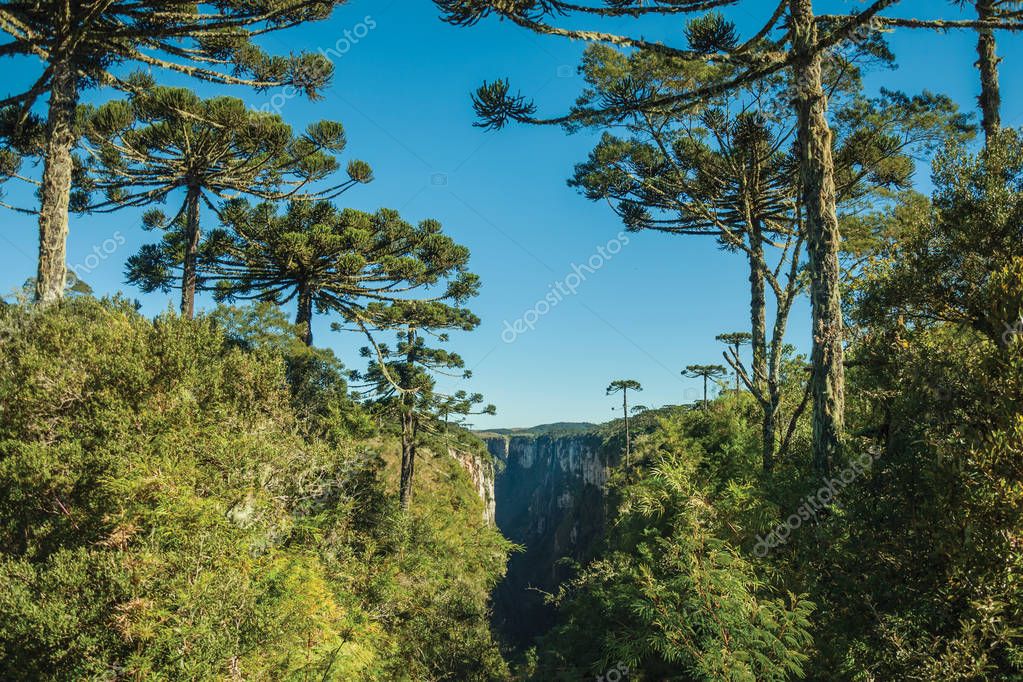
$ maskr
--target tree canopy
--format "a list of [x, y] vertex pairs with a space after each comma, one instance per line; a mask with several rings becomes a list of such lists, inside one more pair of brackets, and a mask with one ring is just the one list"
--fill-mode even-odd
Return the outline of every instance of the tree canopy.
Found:
[[[316, 190], [307, 189], [308, 185], [331, 176], [338, 168], [336, 157], [347, 145], [342, 125], [327, 120], [312, 124], [298, 137], [279, 116], [253, 111], [240, 100], [226, 97], [203, 100], [187, 89], [157, 87], [147, 78], [134, 78], [136, 93], [130, 100], [108, 102], [90, 113], [85, 124], [88, 162], [75, 204], [89, 211], [106, 211], [168, 202], [169, 195], [182, 189], [184, 195], [181, 208], [169, 217], [159, 210], [149, 211], [142, 221], [147, 228], [169, 230], [162, 244], [145, 247], [128, 265], [128, 281], [140, 284], [144, 291], [169, 288], [171, 272], [181, 270], [182, 313], [192, 316], [197, 282], [201, 206], [218, 213], [220, 203], [246, 194], [263, 200], [306, 199], [337, 196], [356, 184], [372, 180], [372, 174], [366, 162], [350, 161], [346, 181]], [[92, 193], [100, 193], [100, 201], [90, 201]]]

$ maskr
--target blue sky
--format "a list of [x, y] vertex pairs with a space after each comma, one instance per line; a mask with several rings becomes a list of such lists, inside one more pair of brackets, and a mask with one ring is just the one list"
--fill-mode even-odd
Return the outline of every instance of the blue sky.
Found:
[[[498, 416], [473, 418], [477, 427], [525, 426], [554, 421], [604, 421], [621, 413], [603, 390], [613, 378], [636, 378], [646, 389], [636, 400], [649, 406], [692, 401], [700, 385], [679, 375], [685, 364], [722, 362], [716, 334], [748, 327], [748, 294], [743, 259], [718, 250], [712, 240], [632, 233], [621, 250], [609, 245], [622, 228], [607, 206], [590, 202], [565, 185], [575, 163], [585, 158], [595, 141], [593, 133], [566, 135], [561, 129], [514, 126], [495, 133], [475, 128], [468, 94], [484, 80], [504, 77], [537, 102], [541, 113], [563, 113], [582, 85], [575, 71], [583, 45], [532, 35], [506, 22], [489, 21], [469, 29], [442, 24], [429, 0], [352, 0], [328, 21], [268, 38], [266, 48], [275, 52], [339, 48], [334, 83], [317, 102], [242, 89], [197, 87], [202, 94], [234, 94], [257, 108], [270, 103], [296, 128], [323, 117], [342, 121], [350, 138], [347, 156], [371, 163], [377, 179], [344, 195], [338, 203], [364, 210], [395, 207], [410, 221], [433, 217], [473, 253], [472, 268], [483, 277], [483, 290], [472, 306], [484, 321], [475, 333], [455, 336], [452, 344], [473, 370], [472, 387], [498, 406]], [[868, 77], [868, 92], [884, 86], [916, 93], [924, 88], [948, 94], [972, 111], [977, 91], [973, 34], [900, 32], [890, 39], [900, 68]], [[73, 265], [116, 241], [118, 245], [85, 278], [99, 294], [121, 291], [141, 301], [146, 314], [155, 314], [176, 303], [176, 295], [144, 295], [123, 284], [123, 261], [153, 237], [139, 230], [137, 213], [72, 218], [68, 260]], [[9, 292], [35, 273], [36, 227], [31, 217], [5, 212], [5, 227], [0, 234], [0, 291]], [[507, 344], [501, 332], [543, 299], [553, 285], [598, 253], [598, 246], [614, 253], [528, 331]], [[1005, 124], [1023, 124], [1023, 97], [1015, 86], [1023, 52], [1017, 36], [1000, 36]], [[318, 344], [332, 347], [347, 364], [358, 366], [359, 338], [330, 332], [328, 318], [315, 323]], [[661, 18], [641, 25], [643, 37], [679, 42], [681, 21]], [[807, 349], [808, 308], [803, 304], [792, 314], [790, 342]], [[742, 27], [768, 15], [774, 2], [745, 2], [735, 17]], [[29, 62], [8, 62], [8, 76], [15, 89], [37, 70]], [[905, 0], [890, 15], [915, 16], [940, 3]], [[821, 4], [830, 11], [849, 12], [862, 3], [838, 0]], [[30, 198], [22, 189], [8, 189], [11, 200]], [[628, 21], [606, 23], [608, 30], [631, 28]], [[104, 101], [111, 92], [93, 92], [86, 101]], [[167, 84], [189, 84], [185, 78], [165, 77]]]

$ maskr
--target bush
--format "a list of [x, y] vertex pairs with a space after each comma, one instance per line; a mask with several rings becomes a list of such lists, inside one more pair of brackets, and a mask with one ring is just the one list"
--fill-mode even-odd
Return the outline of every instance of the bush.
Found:
[[[11, 305], [0, 311], [0, 672], [2, 679], [399, 679], [428, 666], [473, 671], [466, 679], [489, 679], [505, 672], [485, 625], [487, 591], [503, 570], [506, 546], [494, 530], [480, 526], [478, 502], [456, 468], [423, 498], [447, 506], [448, 526], [424, 516], [403, 517], [379, 475], [392, 447], [344, 438], [359, 421], [354, 404], [334, 399], [335, 429], [322, 395], [344, 395], [343, 386], [323, 381], [315, 402], [319, 428], [310, 430], [298, 406], [286, 354], [268, 344], [240, 344], [213, 318], [188, 322], [170, 314], [149, 322], [122, 300], [100, 302], [82, 297], [40, 310]], [[425, 573], [454, 579], [457, 588], [426, 595], [413, 587]], [[421, 651], [405, 639], [428, 630], [434, 639]]]

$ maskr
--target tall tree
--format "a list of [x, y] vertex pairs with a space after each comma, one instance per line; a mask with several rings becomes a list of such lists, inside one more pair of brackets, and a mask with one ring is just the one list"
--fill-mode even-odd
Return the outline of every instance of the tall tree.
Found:
[[362, 349], [363, 356], [370, 358], [369, 366], [364, 376], [376, 395], [378, 406], [398, 417], [400, 425], [401, 455], [399, 498], [402, 509], [410, 508], [414, 485], [415, 468], [422, 437], [432, 432], [435, 436], [445, 431], [449, 414], [496, 414], [494, 405], [482, 406], [483, 398], [480, 394], [468, 394], [462, 390], [448, 395], [437, 390], [437, 375], [466, 379], [472, 378], [461, 356], [446, 350], [428, 346], [424, 335], [431, 335], [440, 343], [448, 341], [447, 330], [470, 331], [478, 326], [480, 320], [465, 308], [451, 306], [440, 302], [403, 301], [389, 305], [374, 304], [371, 316], [378, 328], [393, 331], [398, 339], [395, 348], [375, 343], [369, 334], [371, 345]]
[[[751, 333], [747, 332], [735, 332], [731, 333], [720, 334], [715, 337], [716, 340], [723, 343], [731, 349], [733, 353], [733, 357], [739, 357], [741, 347], [750, 344], [753, 338]], [[736, 368], [735, 377], [735, 390], [737, 394], [740, 390], [740, 373]]]
[[[979, 28], [978, 33], [978, 43], [977, 48], [981, 90], [979, 102], [982, 113], [982, 124], [986, 137], [989, 141], [999, 132], [1001, 125], [1001, 99], [998, 68], [999, 61], [994, 30], [990, 28]], [[1019, 5], [1018, 2], [1000, 2], [996, 0], [973, 0], [980, 21], [989, 21], [995, 18], [999, 8], [1011, 4]]]
[[629, 410], [627, 397], [630, 390], [636, 392], [643, 391], [640, 382], [630, 379], [625, 380], [615, 380], [606, 388], [606, 395], [612, 395], [620, 392], [622, 395], [622, 409], [624, 418], [625, 434], [626, 438], [625, 457], [626, 464], [628, 465], [630, 461], [631, 447], [631, 440]]
[[382, 209], [372, 214], [350, 209], [339, 210], [327, 201], [292, 201], [282, 214], [271, 202], [252, 205], [242, 199], [229, 202], [222, 210], [224, 227], [210, 233], [200, 250], [204, 273], [203, 285], [213, 289], [218, 300], [248, 299], [269, 300], [281, 305], [297, 299], [296, 323], [303, 328], [307, 345], [313, 342], [311, 326], [314, 311], [338, 313], [344, 322], [366, 329], [376, 326], [380, 308], [370, 303], [396, 304], [415, 298], [458, 305], [476, 294], [479, 284], [477, 276], [467, 270], [469, 251], [444, 234], [439, 222], [427, 219], [414, 226], [403, 220], [395, 210]]
[[950, 29], [975, 29], [978, 36], [976, 65], [979, 74], [980, 90], [978, 101], [982, 116], [982, 125], [988, 145], [1001, 129], [1001, 95], [999, 79], [999, 65], [1001, 60], [997, 55], [996, 30], [1023, 31], [1023, 2], [1019, 0], [951, 0], [958, 7], [972, 6], [976, 13], [976, 20], [958, 20], [923, 18], [879, 17], [875, 19], [877, 26], [932, 29], [943, 35]]
[[843, 326], [839, 281], [840, 273], [839, 255], [840, 241], [831, 130], [826, 114], [827, 101], [823, 85], [821, 52], [818, 48], [819, 36], [814, 14], [813, 0], [789, 0], [789, 25], [793, 62], [792, 79], [798, 90], [797, 107], [799, 122], [798, 144], [801, 187], [800, 203], [804, 213], [810, 280], [813, 343], [811, 360], [813, 367], [811, 382], [814, 399], [813, 433], [815, 469], [826, 475], [838, 456], [843, 437], [845, 408]]
[[711, 380], [716, 380], [727, 373], [727, 369], [721, 365], [689, 365], [681, 372], [684, 377], [691, 378], [702, 378], [703, 382], [703, 405], [705, 409], [709, 403], [708, 398], [708, 382]]
[[[537, 118], [535, 104], [513, 92], [506, 80], [484, 83], [472, 98], [482, 127], [501, 128], [509, 121], [578, 126], [595, 117], [624, 117], [670, 107], [698, 106], [711, 97], [735, 93], [763, 79], [783, 73], [788, 80], [797, 115], [799, 201], [807, 251], [813, 325], [812, 379], [814, 464], [819, 472], [827, 473], [841, 448], [844, 419], [844, 333], [840, 299], [839, 224], [833, 132], [826, 115], [829, 91], [825, 87], [823, 54], [835, 47], [876, 41], [876, 28], [886, 25], [921, 25], [939, 27], [1017, 28], [1012, 21], [986, 22], [904, 19], [880, 16], [882, 12], [898, 4], [900, 0], [875, 0], [853, 15], [816, 15], [814, 0], [781, 0], [749, 39], [741, 42], [735, 25], [717, 11], [722, 8], [764, 10], [764, 4], [747, 1], [656, 0], [652, 3], [631, 1], [598, 4], [570, 3], [552, 0], [540, 3], [510, 3], [499, 0], [435, 0], [447, 22], [469, 26], [493, 14], [536, 33], [647, 51], [675, 59], [680, 64], [722, 69], [721, 78], [709, 83], [681, 81], [680, 91], [664, 94], [637, 89], [620, 91], [555, 118]], [[610, 20], [620, 27], [622, 18], [639, 19], [656, 15], [695, 15], [686, 28], [687, 47], [677, 47], [625, 34], [580, 28], [577, 19]], [[555, 23], [566, 16], [571, 28]]]
[[[783, 77], [767, 77], [740, 91], [685, 106], [670, 104], [627, 114], [588, 114], [584, 124], [616, 131], [605, 133], [586, 161], [577, 165], [570, 185], [580, 188], [588, 198], [609, 203], [630, 230], [649, 230], [677, 236], [710, 236], [726, 250], [741, 253], [748, 260], [753, 367], [745, 369], [737, 351], [725, 356], [762, 408], [765, 469], [771, 469], [781, 429], [781, 377], [787, 324], [794, 301], [804, 290], [803, 261], [804, 232], [793, 133], [798, 124], [791, 106], [792, 88]], [[873, 99], [860, 94], [860, 64], [889, 58], [883, 42], [866, 41], [850, 51], [835, 51], [825, 61], [825, 80], [831, 97], [839, 213], [844, 222], [872, 207], [890, 205], [893, 194], [909, 187], [914, 167], [912, 155], [928, 151], [948, 137], [970, 129], [949, 98], [928, 94], [912, 97], [889, 91]], [[581, 71], [588, 86], [577, 107], [623, 98], [663, 99], [700, 83], [714, 83], [722, 71], [644, 50], [627, 54], [599, 44], [586, 50]], [[768, 292], [774, 297], [773, 320], [768, 321]], [[803, 412], [802, 403], [789, 415], [790, 422]]]
[[[262, 200], [306, 199], [336, 196], [358, 183], [373, 179], [368, 165], [358, 160], [348, 163], [348, 179], [336, 185], [310, 192], [306, 186], [327, 177], [339, 168], [335, 156], [345, 149], [346, 139], [341, 123], [322, 121], [311, 125], [298, 137], [279, 116], [251, 110], [241, 100], [225, 97], [203, 100], [187, 89], [157, 87], [148, 77], [133, 78], [134, 94], [129, 100], [109, 102], [89, 114], [84, 131], [90, 158], [81, 194], [100, 192], [103, 199], [85, 210], [107, 211], [166, 202], [172, 193], [184, 192], [181, 208], [169, 219], [159, 209], [145, 214], [144, 225], [170, 230], [161, 244], [146, 246], [129, 262], [128, 281], [149, 290], [169, 284], [163, 273], [180, 268], [181, 313], [190, 319], [193, 315], [198, 272], [201, 206], [216, 211], [219, 202], [245, 194]], [[89, 197], [80, 195], [75, 203], [85, 204]]]
[[[535, 105], [520, 95], [513, 95], [506, 80], [485, 84], [474, 95], [474, 105], [484, 127], [501, 128], [510, 120], [538, 124], [568, 124], [582, 122], [594, 115], [625, 115], [658, 107], [695, 105], [708, 97], [735, 91], [773, 74], [787, 71], [797, 105], [800, 195], [809, 261], [813, 324], [814, 463], [819, 472], [827, 473], [841, 446], [844, 420], [843, 322], [840, 301], [839, 233], [831, 130], [826, 115], [826, 97], [822, 80], [821, 52], [853, 38], [857, 30], [868, 25], [876, 14], [899, 0], [876, 0], [860, 13], [832, 24], [823, 36], [819, 33], [812, 0], [782, 0], [750, 39], [741, 43], [735, 25], [713, 10], [727, 6], [753, 9], [753, 2], [680, 0], [649, 3], [630, 0], [597, 6], [551, 0], [541, 3], [509, 3], [502, 0], [434, 0], [449, 23], [471, 26], [492, 13], [537, 33], [654, 51], [684, 62], [735, 68], [712, 84], [687, 88], [684, 92], [663, 96], [626, 92], [592, 106], [579, 108], [567, 115], [553, 118], [537, 118]], [[559, 26], [551, 22], [561, 17], [610, 19], [695, 14], [687, 29], [688, 47], [674, 47], [633, 36]]]
[[44, 118], [47, 130], [40, 193], [37, 298], [44, 303], [61, 298], [65, 286], [68, 215], [73, 168], [74, 116], [83, 90], [101, 86], [132, 87], [117, 75], [118, 67], [129, 64], [153, 67], [215, 83], [246, 85], [262, 89], [291, 83], [312, 97], [330, 80], [333, 67], [323, 55], [299, 53], [288, 57], [269, 56], [256, 42], [257, 36], [327, 17], [343, 0], [272, 0], [257, 3], [228, 0], [209, 5], [170, 0], [88, 0], [80, 3], [67, 0], [41, 0], [37, 2], [5, 3], [0, 9], [0, 27], [11, 39], [0, 48], [0, 56], [38, 58], [41, 67], [30, 87], [0, 98], [0, 108], [14, 107], [18, 113], [12, 123], [15, 128], [30, 119], [36, 105], [46, 98]]

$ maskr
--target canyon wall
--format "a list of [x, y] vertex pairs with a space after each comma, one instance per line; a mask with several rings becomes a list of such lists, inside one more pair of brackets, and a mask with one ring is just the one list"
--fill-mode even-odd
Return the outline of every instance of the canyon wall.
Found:
[[477, 453], [450, 448], [448, 450], [449, 455], [456, 459], [468, 475], [477, 493], [484, 505], [483, 518], [488, 525], [494, 525], [496, 520], [495, 477], [495, 467], [493, 461]]
[[610, 463], [600, 435], [590, 432], [559, 435], [540, 433], [489, 435], [484, 437], [489, 451], [500, 463], [494, 488], [496, 523], [502, 534], [510, 540], [525, 547], [525, 552], [513, 554], [509, 562], [507, 576], [494, 592], [495, 625], [509, 643], [520, 648], [528, 646], [536, 635], [548, 629], [553, 621], [553, 609], [544, 602], [544, 594], [555, 591], [559, 583], [571, 574], [569, 567], [557, 563], [563, 556], [580, 561], [588, 558], [603, 534], [605, 522], [605, 486]]

